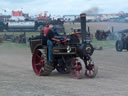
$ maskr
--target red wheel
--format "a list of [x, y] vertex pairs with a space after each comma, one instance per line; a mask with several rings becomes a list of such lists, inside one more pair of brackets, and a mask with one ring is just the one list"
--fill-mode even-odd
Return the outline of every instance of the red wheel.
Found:
[[71, 72], [72, 76], [78, 79], [82, 78], [84, 76], [85, 70], [85, 64], [83, 60], [81, 58], [77, 57], [78, 58], [74, 58], [72, 61], [71, 66], [72, 64]]
[[99, 68], [95, 65], [94, 64], [92, 61], [93, 60], [88, 60], [87, 63], [87, 67], [85, 72], [85, 76], [89, 78], [93, 78], [97, 75], [98, 69]]
[[44, 61], [45, 63], [43, 56], [42, 58], [42, 54], [40, 50], [35, 50], [34, 54], [33, 52], [32, 60], [32, 64], [34, 72], [38, 75], [41, 76], [44, 69]]

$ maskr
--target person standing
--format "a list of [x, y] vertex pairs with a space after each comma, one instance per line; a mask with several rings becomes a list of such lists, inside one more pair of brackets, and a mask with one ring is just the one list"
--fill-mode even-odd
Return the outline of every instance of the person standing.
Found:
[[49, 30], [49, 23], [47, 23], [45, 27], [41, 30], [41, 37], [43, 41], [43, 45], [47, 45], [47, 37], [46, 36]]
[[53, 60], [52, 51], [53, 45], [53, 41], [55, 41], [59, 42], [60, 40], [55, 38], [55, 35], [53, 31], [53, 25], [49, 25], [49, 29], [47, 35], [46, 34], [47, 39], [48, 53], [48, 60], [49, 64], [52, 64]]
[[49, 30], [49, 24], [47, 23], [45, 27], [41, 30], [44, 37], [45, 36], [46, 36]]

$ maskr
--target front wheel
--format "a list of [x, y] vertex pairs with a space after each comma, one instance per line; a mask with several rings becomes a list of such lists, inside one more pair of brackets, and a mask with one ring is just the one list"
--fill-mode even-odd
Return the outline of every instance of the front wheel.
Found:
[[123, 42], [121, 40], [117, 40], [119, 41], [116, 41], [116, 51], [121, 52], [123, 49]]
[[87, 60], [87, 62], [85, 63], [87, 63], [86, 67], [85, 76], [89, 78], [92, 78], [96, 77], [96, 76], [98, 72], [98, 68], [95, 64], [94, 66], [94, 62], [90, 59], [91, 60]]
[[71, 73], [74, 78], [80, 79], [84, 77], [85, 69], [85, 64], [83, 60], [79, 57], [77, 57], [73, 59], [71, 63]]

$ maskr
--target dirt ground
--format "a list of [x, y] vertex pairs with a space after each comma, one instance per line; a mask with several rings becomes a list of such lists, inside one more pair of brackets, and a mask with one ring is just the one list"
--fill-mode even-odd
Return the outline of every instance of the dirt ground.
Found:
[[8, 47], [10, 48], [1, 47], [3, 45], [0, 45], [0, 92], [0, 96], [127, 96], [128, 92], [128, 53], [127, 51], [121, 52], [116, 52], [115, 49], [104, 49], [101, 51], [95, 51], [93, 56], [93, 60], [94, 60], [96, 65], [99, 67], [99, 71], [97, 77], [93, 79], [84, 78], [79, 80], [72, 78], [69, 74], [67, 75], [61, 74], [56, 71], [53, 71], [51, 75], [45, 77], [41, 76], [41, 77], [35, 75], [32, 68], [31, 63], [31, 53], [29, 49], [30, 48], [26, 48]]

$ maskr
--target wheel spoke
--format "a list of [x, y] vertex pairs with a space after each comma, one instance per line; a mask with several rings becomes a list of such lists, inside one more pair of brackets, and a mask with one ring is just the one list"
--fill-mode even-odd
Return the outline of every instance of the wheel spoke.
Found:
[[39, 74], [41, 74], [42, 70], [42, 66], [39, 71]]
[[74, 68], [72, 71], [72, 74], [75, 78], [76, 76], [76, 70]]
[[42, 65], [42, 64], [44, 61], [40, 59], [41, 60], [37, 61], [39, 62], [34, 65]]
[[34, 65], [38, 66], [41, 65], [41, 62], [40, 62]]
[[46, 62], [43, 60], [41, 60], [41, 64], [44, 68], [44, 64]]
[[36, 53], [36, 58], [37, 56], [40, 60], [42, 58], [37, 54]]
[[78, 79], [81, 78], [81, 71], [76, 71], [76, 76], [74, 76]]
[[78, 72], [79, 76], [81, 72], [79, 70]]
[[89, 75], [91, 75], [91, 70], [89, 70]]
[[96, 71], [94, 70], [96, 69], [92, 68], [92, 72]]
[[87, 70], [86, 72], [87, 76], [89, 74], [89, 70]]
[[77, 71], [75, 69], [74, 71], [74, 75], [76, 78], [77, 74]]

